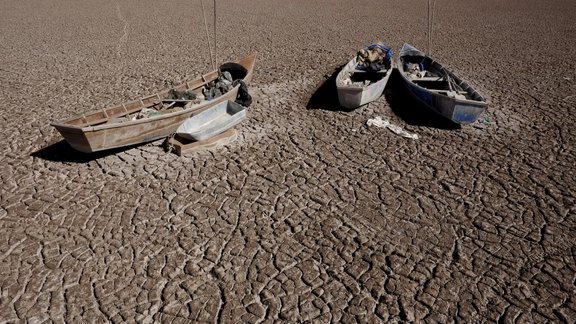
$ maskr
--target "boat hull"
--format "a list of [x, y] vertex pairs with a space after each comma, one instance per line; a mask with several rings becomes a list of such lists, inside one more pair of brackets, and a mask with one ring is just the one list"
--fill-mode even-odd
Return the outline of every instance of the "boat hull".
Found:
[[354, 109], [369, 103], [379, 98], [382, 94], [387, 84], [391, 74], [392, 69], [388, 69], [382, 78], [365, 86], [354, 86], [346, 85], [343, 80], [348, 77], [348, 75], [354, 71], [357, 64], [356, 62], [356, 58], [353, 58], [339, 73], [336, 80], [337, 91], [339, 102], [342, 107], [349, 109]]
[[411, 96], [419, 101], [430, 110], [439, 115], [450, 120], [455, 123], [460, 124], [469, 124], [475, 122], [486, 109], [486, 103], [469, 100], [461, 100], [448, 97], [444, 95], [428, 91], [426, 89], [416, 85], [403, 76], [402, 80], [405, 87], [411, 95]]
[[[128, 146], [149, 142], [166, 137], [174, 133], [179, 126], [189, 118], [227, 100], [235, 100], [237, 96], [240, 85], [236, 85], [232, 89], [221, 96], [209, 101], [204, 101], [199, 104], [189, 104], [182, 110], [151, 117], [114, 123], [109, 122], [112, 118], [126, 117], [154, 104], [167, 94], [169, 90], [131, 102], [93, 112], [87, 115], [76, 116], [60, 122], [52, 123], [72, 148], [85, 153], [91, 153], [104, 150]], [[200, 88], [218, 76], [218, 71], [212, 71], [198, 79], [174, 88], [180, 90], [192, 90]], [[251, 80], [255, 57], [251, 55], [237, 62], [247, 70], [243, 81], [247, 82]]]

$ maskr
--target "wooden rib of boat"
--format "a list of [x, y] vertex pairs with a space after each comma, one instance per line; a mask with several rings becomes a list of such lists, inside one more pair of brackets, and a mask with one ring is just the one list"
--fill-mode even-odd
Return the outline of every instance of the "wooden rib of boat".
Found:
[[337, 92], [340, 105], [348, 109], [353, 109], [362, 106], [379, 98], [383, 92], [392, 72], [392, 67], [383, 69], [376, 71], [366, 71], [357, 69], [357, 58], [356, 56], [344, 66], [337, 76], [336, 81]]
[[246, 117], [246, 111], [245, 107], [233, 101], [228, 100], [211, 107], [200, 113], [187, 119], [175, 132], [179, 137], [190, 140], [197, 141], [203, 141], [215, 136], [233, 127], [243, 121]]
[[[474, 89], [470, 85], [463, 81], [429, 56], [409, 44], [404, 44], [398, 56], [399, 60], [397, 67], [402, 77], [403, 83], [409, 92], [431, 110], [457, 124], [468, 124], [476, 121], [481, 114], [485, 111], [487, 105], [484, 98]], [[421, 72], [415, 74], [410, 72], [410, 66], [416, 65]]]
[[[132, 101], [82, 114], [65, 120], [51, 123], [75, 150], [87, 153], [148, 142], [166, 137], [173, 133], [188, 118], [224, 101], [236, 99], [240, 85], [236, 84], [226, 93], [212, 100], [206, 100], [196, 103], [185, 100], [172, 100], [171, 90], [193, 92], [201, 95], [203, 87], [216, 80], [220, 72], [216, 70], [203, 75], [199, 78], [189, 81], [170, 89]], [[250, 55], [234, 63], [226, 63], [221, 66], [221, 70], [232, 69], [231, 74], [235, 80], [239, 79], [247, 82], [251, 80], [255, 62], [255, 55]], [[186, 104], [176, 110], [173, 105], [166, 109], [161, 109], [159, 113], [146, 118], [134, 119], [135, 116], [145, 108], [158, 107], [167, 107], [163, 102]]]

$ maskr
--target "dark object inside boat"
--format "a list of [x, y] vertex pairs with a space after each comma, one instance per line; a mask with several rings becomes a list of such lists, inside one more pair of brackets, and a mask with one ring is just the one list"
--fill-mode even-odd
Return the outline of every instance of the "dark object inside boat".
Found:
[[352, 83], [361, 82], [365, 82], [367, 81], [371, 83], [376, 82], [380, 80], [386, 76], [386, 73], [370, 72], [366, 71], [368, 72], [360, 72], [352, 73], [350, 77]]
[[229, 62], [230, 63], [225, 63], [220, 66], [219, 70], [222, 72], [229, 72], [231, 75], [233, 80], [243, 79], [247, 74], [248, 72], [246, 68], [241, 65], [237, 63]]
[[197, 94], [193, 91], [180, 91], [173, 89], [172, 88], [169, 92], [170, 98], [169, 96], [170, 99], [189, 100], [193, 100], [197, 98]]

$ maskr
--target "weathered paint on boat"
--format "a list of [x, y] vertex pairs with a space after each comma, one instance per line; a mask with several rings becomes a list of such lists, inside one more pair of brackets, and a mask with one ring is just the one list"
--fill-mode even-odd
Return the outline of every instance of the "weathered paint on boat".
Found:
[[222, 102], [186, 120], [183, 124], [179, 126], [175, 133], [179, 136], [183, 138], [196, 141], [200, 141], [208, 139], [225, 131], [233, 127], [243, 121], [246, 117], [246, 108], [235, 102], [228, 100], [229, 101]]
[[344, 79], [349, 77], [350, 73], [367, 73], [363, 71], [358, 71], [355, 69], [357, 65], [357, 59], [355, 57], [345, 65], [339, 73], [336, 79], [336, 83], [339, 101], [341, 106], [350, 109], [356, 108], [371, 102], [379, 98], [382, 94], [391, 75], [392, 68], [382, 71], [383, 77], [376, 82], [373, 82], [365, 86], [357, 86], [347, 85], [344, 83]]
[[[409, 92], [431, 110], [457, 124], [469, 124], [475, 122], [485, 110], [487, 106], [485, 100], [476, 90], [449, 71], [439, 63], [409, 44], [405, 44], [400, 52], [397, 67], [402, 77], [403, 83]], [[465, 99], [452, 98], [447, 95], [448, 91], [444, 89], [427, 88], [417, 84], [418, 79], [410, 79], [405, 70], [405, 62], [410, 60], [420, 60], [427, 70], [430, 69], [439, 75], [438, 80], [440, 80], [446, 75], [461, 89]]]
[[[123, 118], [136, 114], [143, 109], [156, 105], [163, 99], [168, 98], [171, 90], [186, 91], [199, 91], [204, 86], [218, 78], [219, 71], [212, 71], [196, 79], [167, 90], [129, 102], [79, 115], [65, 120], [51, 123], [74, 149], [83, 152], [88, 153], [153, 141], [170, 135], [188, 118], [224, 101], [236, 99], [240, 85], [236, 85], [228, 92], [213, 100], [205, 100], [198, 104], [188, 103], [183, 110], [165, 113], [147, 118], [114, 122], [114, 119]], [[236, 62], [247, 71], [242, 78], [246, 83], [251, 80], [255, 62], [255, 55], [250, 55]]]

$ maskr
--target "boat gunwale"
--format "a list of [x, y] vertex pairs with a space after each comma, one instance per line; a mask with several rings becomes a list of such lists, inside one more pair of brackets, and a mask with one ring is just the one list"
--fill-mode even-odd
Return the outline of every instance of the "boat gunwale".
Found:
[[339, 85], [339, 83], [342, 84], [339, 77], [345, 72], [351, 71], [355, 71], [356, 69], [350, 67], [355, 67], [357, 61], [357, 57], [355, 56], [344, 66], [338, 74], [335, 81], [338, 89], [345, 89], [349, 90], [354, 89], [360, 89], [360, 90], [369, 88], [378, 84], [383, 81], [391, 74], [394, 67], [392, 66], [388, 69], [386, 71], [381, 79], [375, 82], [365, 85], [358, 87], [347, 85]]

